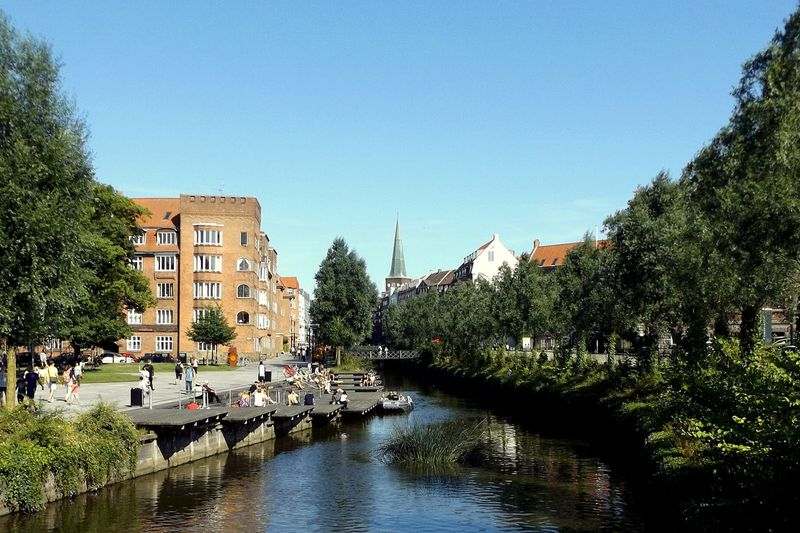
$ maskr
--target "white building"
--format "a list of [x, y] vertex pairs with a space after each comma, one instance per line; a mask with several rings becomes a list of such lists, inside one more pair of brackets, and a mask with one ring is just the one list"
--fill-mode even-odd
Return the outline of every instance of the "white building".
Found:
[[308, 347], [311, 330], [310, 307], [311, 298], [308, 292], [301, 288], [299, 291], [298, 304], [298, 330], [297, 347], [300, 348]]
[[455, 281], [476, 281], [481, 279], [491, 282], [498, 273], [501, 266], [505, 264], [513, 271], [519, 261], [514, 252], [503, 244], [496, 232], [489, 241], [478, 248], [464, 259], [462, 263], [455, 271]]

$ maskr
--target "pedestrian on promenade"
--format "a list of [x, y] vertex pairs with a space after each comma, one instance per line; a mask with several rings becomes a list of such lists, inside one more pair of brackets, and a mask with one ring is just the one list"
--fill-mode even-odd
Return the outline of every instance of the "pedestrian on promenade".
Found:
[[192, 356], [191, 361], [191, 366], [194, 372], [194, 376], [196, 377], [198, 373], [199, 365], [198, 360], [196, 357]]
[[266, 382], [266, 367], [262, 359], [259, 363], [258, 370], [258, 381], [263, 383]]
[[36, 386], [39, 385], [44, 389], [44, 385], [40, 383], [40, 377], [38, 372], [31, 365], [24, 375], [26, 395], [28, 402], [33, 405], [35, 396]]
[[71, 402], [69, 403], [74, 403], [75, 405], [79, 405], [80, 383], [80, 378], [73, 380], [71, 384]]
[[175, 380], [173, 384], [179, 384], [183, 377], [183, 366], [179, 360], [176, 364], [175, 369]]
[[20, 375], [17, 379], [16, 383], [17, 403], [18, 405], [22, 405], [26, 396], [26, 381], [24, 375]]
[[83, 364], [80, 358], [79, 358], [76, 363], [72, 370], [73, 378], [73, 382], [80, 382], [82, 378], [82, 368]]
[[49, 390], [48, 402], [52, 403], [54, 401], [54, 397], [58, 383], [59, 374], [57, 369], [53, 361], [51, 359], [47, 367], [48, 382]]
[[62, 378], [65, 386], [65, 392], [64, 401], [68, 403], [70, 399], [71, 395], [71, 388], [73, 377], [72, 369], [68, 364], [62, 374]]
[[6, 401], [7, 387], [7, 376], [6, 369], [0, 363], [0, 406], [5, 406]]
[[153, 381], [154, 377], [154, 368], [150, 361], [148, 360], [145, 364], [143, 368], [148, 374], [149, 386], [150, 390], [155, 390]]
[[195, 371], [194, 367], [190, 365], [186, 369], [184, 377], [185, 381], [185, 391], [187, 395], [193, 392], [193, 382], [195, 378]]

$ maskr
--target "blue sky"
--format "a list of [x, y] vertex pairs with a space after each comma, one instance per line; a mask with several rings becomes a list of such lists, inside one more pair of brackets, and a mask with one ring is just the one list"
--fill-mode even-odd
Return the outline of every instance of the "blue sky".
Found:
[[496, 232], [517, 252], [529, 249], [535, 237], [546, 243], [574, 240], [625, 204], [634, 189], [665, 168], [675, 175], [724, 122], [731, 111], [730, 90], [738, 79], [741, 63], [764, 46], [796, 5], [795, 0], [727, 1], [601, 2], [159, 2], [5, 2], [0, 4], [17, 28], [47, 39], [63, 62], [64, 88], [87, 120], [97, 177], [131, 196], [172, 196], [183, 192], [257, 196], [262, 204], [262, 225], [278, 249], [280, 272], [297, 276], [307, 288], [332, 239], [341, 234], [367, 261], [370, 274], [380, 287], [389, 268], [395, 213], [399, 211], [409, 275], [419, 275], [438, 267], [451, 267]]

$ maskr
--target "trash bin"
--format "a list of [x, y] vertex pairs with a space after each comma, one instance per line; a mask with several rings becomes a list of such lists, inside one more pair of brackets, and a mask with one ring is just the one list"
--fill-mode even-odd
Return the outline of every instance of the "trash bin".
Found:
[[130, 389], [130, 406], [136, 406], [143, 407], [143, 389], [136, 387]]
[[265, 371], [265, 381], [267, 382], [271, 382], [272, 380], [272, 371]]

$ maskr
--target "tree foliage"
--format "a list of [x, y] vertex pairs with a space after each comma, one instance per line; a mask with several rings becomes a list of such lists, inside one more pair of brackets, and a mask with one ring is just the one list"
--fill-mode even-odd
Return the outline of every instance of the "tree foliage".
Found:
[[215, 347], [218, 345], [227, 345], [237, 337], [235, 327], [229, 325], [223, 311], [219, 306], [207, 308], [206, 312], [201, 314], [198, 318], [191, 326], [187, 332], [188, 338], [194, 342], [210, 344]]
[[372, 315], [377, 297], [377, 289], [368, 276], [364, 260], [351, 250], [342, 238], [337, 238], [330, 247], [315, 276], [316, 286], [314, 297], [310, 307], [310, 315], [317, 328], [317, 338], [323, 343], [333, 346], [343, 346], [348, 347], [360, 342], [368, 336], [372, 329]]

